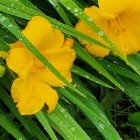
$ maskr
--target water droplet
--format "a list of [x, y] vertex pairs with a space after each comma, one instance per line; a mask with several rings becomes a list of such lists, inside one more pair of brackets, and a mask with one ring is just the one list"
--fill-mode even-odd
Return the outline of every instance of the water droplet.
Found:
[[76, 8], [75, 7], [74, 12], [78, 12], [78, 9]]
[[103, 31], [99, 31], [98, 34], [100, 36], [104, 36], [104, 32]]
[[4, 22], [6, 19], [6, 17], [1, 17], [0, 20], [2, 22]]
[[99, 127], [102, 129], [106, 128], [105, 127], [105, 125], [100, 123], [99, 122]]
[[20, 140], [24, 140], [21, 138], [17, 139]]
[[10, 24], [8, 26], [9, 28], [13, 26], [14, 25]]
[[60, 112], [64, 113], [65, 111], [66, 110], [62, 108], [60, 111]]
[[70, 10], [71, 8], [72, 7], [67, 7], [67, 10]]
[[19, 38], [20, 41], [23, 41], [23, 38]]
[[78, 127], [74, 126], [70, 128], [70, 131], [73, 133], [75, 133], [77, 128]]
[[87, 19], [89, 22], [93, 22], [93, 19], [91, 17], [87, 17]]
[[118, 64], [116, 63], [118, 62], [114, 61], [115, 64]]

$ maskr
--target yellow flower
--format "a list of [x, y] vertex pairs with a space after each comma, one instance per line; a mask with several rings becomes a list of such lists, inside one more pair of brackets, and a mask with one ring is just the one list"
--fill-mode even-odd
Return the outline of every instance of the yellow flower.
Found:
[[[140, 34], [140, 27], [139, 29], [140, 21], [140, 0], [136, 0], [132, 1], [124, 0], [118, 1], [120, 0], [98, 0], [99, 8], [92, 6], [88, 8], [85, 8], [84, 12], [93, 19], [95, 23], [99, 26], [117, 47], [120, 52], [125, 55], [128, 55], [136, 52], [140, 50], [140, 38], [139, 40]], [[81, 40], [85, 45], [85, 46], [89, 53], [96, 56], [103, 57], [109, 54], [109, 50], [106, 49], [90, 43], [86, 41]], [[78, 24], [76, 25], [76, 29], [83, 33], [87, 34], [88, 35], [93, 38], [94, 38], [103, 43], [106, 44], [101, 37], [91, 30], [91, 28], [84, 23], [84, 22], [80, 20]]]
[[[12, 96], [14, 100], [17, 104], [18, 109], [22, 115], [27, 115], [34, 114], [41, 110], [45, 103], [48, 107], [48, 113], [54, 110], [57, 104], [58, 100], [58, 96], [56, 91], [49, 86], [61, 87], [66, 85], [60, 80], [46, 67], [26, 49], [23, 43], [19, 41], [15, 42], [17, 43], [12, 44], [7, 59], [6, 59], [8, 67], [15, 72], [19, 77], [13, 82], [11, 90]], [[29, 22], [26, 28], [22, 32], [33, 45], [40, 51], [57, 70], [70, 82], [72, 81], [70, 70], [71, 67], [75, 58], [75, 51], [71, 48], [73, 45], [73, 40], [69, 38], [64, 41], [64, 35], [59, 31], [53, 28], [51, 24], [43, 17], [35, 16]]]

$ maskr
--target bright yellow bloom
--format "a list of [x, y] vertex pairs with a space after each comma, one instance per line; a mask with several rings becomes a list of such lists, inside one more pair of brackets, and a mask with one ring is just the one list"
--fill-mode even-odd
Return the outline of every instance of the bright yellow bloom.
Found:
[[[9, 51], [9, 55], [6, 60], [9, 68], [15, 72], [19, 77], [13, 82], [11, 90], [12, 96], [14, 100], [17, 104], [19, 110], [22, 115], [27, 115], [34, 114], [41, 110], [45, 103], [48, 107], [48, 112], [53, 111], [58, 101], [58, 96], [56, 91], [49, 86], [61, 87], [66, 85], [61, 81], [46, 67], [36, 58], [25, 48], [23, 42], [18, 41], [11, 45], [11, 50]], [[43, 17], [35, 16], [29, 22], [26, 28], [22, 32], [28, 39], [48, 60], [70, 83], [72, 80], [70, 70], [71, 67], [75, 58], [75, 51], [71, 48], [73, 45], [73, 39], [67, 39], [64, 42], [64, 35], [59, 31], [53, 28], [51, 24]]]
[[[84, 12], [93, 19], [95, 23], [99, 26], [117, 47], [122, 54], [128, 55], [136, 52], [140, 50], [140, 38], [139, 40], [140, 34], [140, 26], [139, 28], [140, 22], [140, 0], [120, 0], [122, 1], [116, 0], [98, 0], [99, 6], [99, 8], [92, 6], [88, 8], [85, 8]], [[82, 43], [84, 43], [86, 48], [90, 54], [98, 56], [103, 57], [109, 54], [109, 50], [100, 47], [82, 40]], [[93, 38], [94, 38], [103, 43], [106, 44], [101, 37], [91, 30], [91, 28], [84, 23], [84, 22], [80, 20], [78, 24], [76, 25], [76, 29], [83, 33], [87, 34], [88, 35]]]

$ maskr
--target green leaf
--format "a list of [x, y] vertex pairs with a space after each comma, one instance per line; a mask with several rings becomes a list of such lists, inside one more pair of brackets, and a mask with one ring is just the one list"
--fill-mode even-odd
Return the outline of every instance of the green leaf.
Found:
[[12, 137], [14, 137], [18, 140], [27, 140], [23, 133], [22, 133], [12, 120], [7, 117], [1, 109], [0, 110], [0, 126], [1, 126], [12, 135], [14, 136]]
[[109, 88], [113, 88], [113, 87], [105, 83], [96, 77], [86, 71], [75, 65], [71, 68], [71, 72], [76, 74], [87, 79], [92, 81], [96, 83]]
[[28, 131], [31, 132], [31, 131], [26, 121], [19, 113], [16, 107], [15, 106], [14, 102], [12, 100], [9, 96], [7, 92], [6, 93], [6, 89], [5, 91], [1, 84], [0, 83], [0, 98], [7, 106], [11, 111], [11, 112], [15, 113], [14, 114], [21, 122]]
[[5, 67], [1, 65], [0, 66], [0, 77], [4, 77], [3, 76], [5, 72]]
[[8, 51], [9, 50], [9, 46], [0, 36], [0, 51]]
[[64, 11], [60, 4], [56, 1], [58, 0], [49, 0], [49, 1], [59, 14], [62, 18], [66, 24], [72, 27], [73, 26], [67, 15]]
[[[100, 133], [104, 136], [106, 140], [121, 140], [120, 136], [119, 135], [111, 124], [106, 117], [104, 113], [100, 108], [98, 103], [94, 97], [91, 97], [91, 93], [90, 95], [87, 89], [85, 93], [84, 91], [85, 97], [77, 95], [75, 92], [68, 90], [67, 90], [64, 88], [60, 88], [58, 89], [57, 90], [57, 91], [66, 97], [79, 107], [91, 121], [98, 129]], [[80, 91], [83, 91], [83, 87], [80, 85], [82, 84], [76, 86], [82, 90]]]
[[53, 139], [51, 140], [58, 140], [51, 127], [48, 122], [48, 121], [45, 116], [43, 112], [41, 111], [39, 111], [39, 112], [35, 114], [39, 121], [47, 132], [48, 132], [49, 136]]
[[[31, 16], [30, 15], [25, 13], [14, 7], [10, 7], [6, 5], [3, 5], [1, 2], [1, 0], [0, 1], [0, 11], [10, 14], [20, 17], [25, 19], [29, 19], [27, 20], [31, 19]], [[12, 3], [11, 2], [11, 4], [12, 4]]]
[[107, 70], [112, 71], [110, 72], [116, 73], [122, 76], [124, 76], [137, 82], [140, 83], [140, 76], [135, 73], [134, 72], [129, 70], [126, 68], [122, 66], [119, 66], [119, 64], [117, 65], [118, 64], [114, 64], [107, 60], [103, 59], [101, 59], [101, 58], [96, 60]]
[[119, 88], [122, 90], [123, 90], [123, 89], [119, 83], [104, 69], [92, 56], [85, 52], [85, 50], [81, 48], [79, 44], [77, 43], [75, 43], [74, 48], [76, 50], [77, 56], [79, 56], [83, 61], [87, 62], [90, 66], [98, 71], [103, 75], [109, 80], [113, 83]]
[[124, 93], [129, 97], [140, 107], [140, 94], [139, 93], [140, 89], [140, 85], [135, 83], [131, 80], [123, 77], [122, 79], [119, 75], [114, 75], [115, 78], [121, 83], [124, 88]]
[[[25, 118], [24, 116], [21, 116], [16, 107], [13, 101], [4, 88], [0, 85], [0, 98], [10, 110], [14, 115], [21, 123], [26, 129], [29, 133], [35, 136], [40, 140], [46, 140], [46, 137], [34, 122], [28, 117]], [[4, 82], [8, 83], [7, 82], [7, 79], [5, 77]], [[8, 86], [8, 88], [6, 87], [8, 90], [9, 88]], [[11, 83], [8, 84], [11, 85]], [[8, 80], [9, 82], [9, 79]]]
[[63, 108], [59, 103], [53, 113], [48, 114], [48, 113], [45, 114], [50, 124], [56, 129], [58, 133], [60, 133], [62, 137], [66, 140], [75, 140], [73, 139], [82, 140], [91, 140], [85, 132], [77, 123], [65, 109], [66, 108]]
[[136, 112], [131, 114], [130, 115], [128, 119], [128, 123], [137, 129], [138, 132], [140, 132], [140, 112]]
[[135, 70], [139, 75], [140, 73], [140, 54], [138, 53], [134, 54], [132, 54], [127, 56], [127, 58], [132, 65], [133, 65], [133, 69], [135, 69]]

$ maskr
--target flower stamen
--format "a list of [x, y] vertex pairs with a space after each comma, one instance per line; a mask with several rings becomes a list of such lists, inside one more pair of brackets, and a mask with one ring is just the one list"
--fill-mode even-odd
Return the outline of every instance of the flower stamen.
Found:
[[33, 58], [33, 62], [36, 69], [38, 71], [46, 70], [46, 66], [45, 66], [40, 62], [38, 62], [40, 61], [35, 58]]
[[121, 35], [119, 34], [125, 32], [126, 30], [124, 26], [123, 26], [121, 21], [120, 16], [118, 16], [114, 19], [110, 20], [110, 24], [112, 29], [115, 31], [117, 36]]

